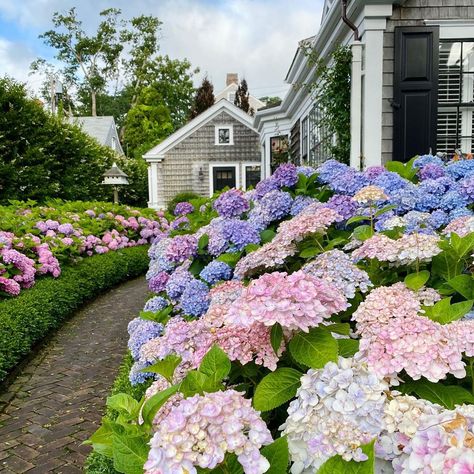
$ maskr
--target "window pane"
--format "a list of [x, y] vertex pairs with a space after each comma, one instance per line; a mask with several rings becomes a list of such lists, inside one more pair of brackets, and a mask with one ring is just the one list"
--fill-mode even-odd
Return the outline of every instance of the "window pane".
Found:
[[474, 73], [466, 73], [468, 74], [463, 74], [462, 81], [462, 102], [465, 103], [470, 103], [474, 101]]
[[463, 45], [463, 72], [474, 72], [474, 42], [464, 42]]
[[256, 165], [257, 166], [247, 166], [245, 167], [246, 179], [246, 186], [247, 188], [252, 187], [256, 188], [255, 187], [260, 180], [261, 170], [260, 166]]
[[457, 147], [456, 140], [457, 131], [459, 126], [458, 114], [456, 109], [450, 109], [440, 108], [438, 112], [437, 127], [437, 151], [452, 155]]
[[439, 103], [454, 102], [458, 102], [460, 98], [461, 48], [461, 42], [442, 42], [440, 45], [439, 68]]
[[223, 129], [219, 129], [219, 143], [230, 143], [230, 130], [226, 128], [221, 128]]

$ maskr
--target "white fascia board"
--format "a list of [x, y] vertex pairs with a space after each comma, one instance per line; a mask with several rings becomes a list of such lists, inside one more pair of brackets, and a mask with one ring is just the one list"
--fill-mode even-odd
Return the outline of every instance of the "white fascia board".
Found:
[[474, 19], [457, 19], [443, 20], [439, 19], [437, 20], [424, 20], [424, 24], [427, 26], [439, 26], [440, 32], [440, 39], [454, 39], [474, 38]]
[[253, 126], [253, 119], [246, 113], [226, 99], [221, 100], [189, 122], [179, 129], [156, 146], [143, 155], [143, 158], [148, 161], [154, 158], [163, 158], [167, 151], [178, 144], [223, 111], [225, 111], [232, 117], [244, 125], [256, 132], [257, 132]]

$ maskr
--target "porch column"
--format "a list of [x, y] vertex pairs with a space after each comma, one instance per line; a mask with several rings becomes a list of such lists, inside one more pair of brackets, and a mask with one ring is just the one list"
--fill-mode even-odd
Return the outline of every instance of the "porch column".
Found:
[[162, 161], [160, 160], [150, 162], [149, 177], [149, 190], [150, 202], [148, 203], [149, 207], [156, 209], [165, 209], [165, 203], [163, 191], [164, 183], [162, 169]]
[[361, 142], [362, 112], [362, 43], [359, 41], [354, 41], [351, 48], [352, 52], [351, 85], [351, 100], [350, 123], [351, 140], [350, 157], [350, 166], [356, 169], [360, 169], [361, 165]]
[[264, 164], [265, 162], [264, 171], [264, 178], [266, 178], [270, 177], [271, 173], [271, 139], [270, 134], [266, 134], [268, 135], [265, 135], [265, 151]]
[[364, 8], [362, 28], [363, 29], [362, 40], [364, 44], [364, 53], [363, 57], [364, 67], [364, 73], [362, 107], [363, 126], [362, 133], [362, 153], [364, 161], [364, 167], [382, 165], [382, 111], [383, 89], [383, 50], [384, 32], [386, 28], [386, 20], [392, 13], [392, 5], [369, 5]]

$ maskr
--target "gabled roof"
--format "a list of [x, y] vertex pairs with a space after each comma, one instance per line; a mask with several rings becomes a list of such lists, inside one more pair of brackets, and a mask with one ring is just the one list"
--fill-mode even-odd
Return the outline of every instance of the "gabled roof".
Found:
[[253, 118], [229, 101], [225, 99], [221, 99], [211, 107], [203, 112], [153, 148], [143, 155], [144, 160], [151, 159], [164, 158], [165, 153], [174, 147], [210, 121], [224, 111], [233, 118], [249, 128], [256, 132], [253, 126]]
[[123, 152], [118, 137], [114, 119], [114, 116], [81, 116], [79, 117], [69, 117], [68, 122], [72, 124], [77, 125], [86, 133], [97, 141], [102, 145], [114, 149], [113, 137], [117, 138], [115, 146], [117, 147], [116, 151], [123, 154]]

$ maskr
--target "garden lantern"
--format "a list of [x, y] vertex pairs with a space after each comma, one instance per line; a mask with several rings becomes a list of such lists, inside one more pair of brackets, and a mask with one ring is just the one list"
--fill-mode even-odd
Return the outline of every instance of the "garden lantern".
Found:
[[127, 179], [128, 175], [121, 170], [114, 162], [111, 168], [103, 174], [104, 179], [102, 184], [109, 185], [113, 186], [114, 196], [114, 203], [117, 204], [119, 203], [118, 188], [123, 185], [128, 185], [129, 183]]

